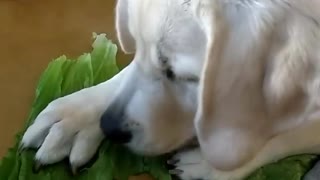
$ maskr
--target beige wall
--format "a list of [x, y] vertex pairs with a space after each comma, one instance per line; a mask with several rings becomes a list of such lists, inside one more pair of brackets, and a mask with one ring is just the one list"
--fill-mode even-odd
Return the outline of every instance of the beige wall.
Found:
[[106, 32], [109, 37], [115, 40], [115, 36], [113, 20], [114, 16], [114, 0], [0, 0], [0, 88], [0, 157], [4, 154], [8, 147], [12, 145], [14, 136], [21, 127], [27, 116], [33, 98], [35, 85], [41, 73], [51, 59], [63, 54], [75, 57], [86, 51], [90, 50], [92, 32]]

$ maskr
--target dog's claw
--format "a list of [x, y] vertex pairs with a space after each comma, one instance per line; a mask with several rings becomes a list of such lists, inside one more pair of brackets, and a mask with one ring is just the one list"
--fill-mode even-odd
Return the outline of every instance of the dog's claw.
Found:
[[169, 159], [168, 161], [167, 159], [167, 164], [170, 165], [174, 165], [178, 163], [180, 161], [177, 159]]
[[78, 175], [78, 171], [79, 172], [77, 167], [75, 166], [71, 166], [71, 171], [73, 176], [74, 176]]
[[25, 147], [23, 143], [20, 143], [19, 147], [18, 148], [18, 153], [21, 154], [25, 149]]
[[33, 171], [36, 173], [38, 173], [40, 170], [42, 166], [42, 164], [38, 161], [36, 160], [34, 163], [33, 167]]
[[87, 167], [86, 169], [83, 165], [83, 167], [75, 166], [71, 164], [70, 163], [71, 172], [73, 176], [77, 176], [78, 175], [84, 171], [88, 170], [87, 169]]
[[183, 170], [177, 169], [172, 169], [174, 170], [169, 170], [169, 173], [173, 175], [179, 175], [183, 173]]
[[172, 170], [176, 168], [176, 166], [175, 165], [167, 164], [166, 163], [166, 167], [168, 170]]
[[166, 166], [168, 170], [174, 170], [176, 168], [176, 164], [180, 161], [176, 159], [169, 159], [168, 161], [167, 159]]

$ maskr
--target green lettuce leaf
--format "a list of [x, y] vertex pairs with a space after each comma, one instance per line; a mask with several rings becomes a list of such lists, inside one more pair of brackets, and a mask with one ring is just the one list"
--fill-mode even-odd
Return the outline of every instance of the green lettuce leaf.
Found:
[[305, 174], [306, 173], [310, 170], [316, 161], [318, 160], [316, 155], [301, 155], [297, 156], [294, 156], [286, 158], [277, 162], [272, 163], [260, 168], [250, 175], [247, 179], [248, 180], [301, 180]]

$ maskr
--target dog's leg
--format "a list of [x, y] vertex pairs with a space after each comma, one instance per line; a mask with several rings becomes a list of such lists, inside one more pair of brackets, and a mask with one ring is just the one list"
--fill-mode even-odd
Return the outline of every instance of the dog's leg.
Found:
[[319, 138], [320, 120], [319, 119], [311, 121], [307, 124], [302, 127], [298, 127], [280, 135], [275, 137], [268, 142], [257, 154], [252, 160], [241, 167], [232, 171], [220, 171], [210, 168], [210, 166], [204, 159], [199, 150], [194, 150], [187, 152], [183, 152], [176, 155], [170, 162], [174, 162], [176, 167], [173, 171], [172, 169], [171, 172], [179, 177], [184, 180], [204, 179], [213, 180], [240, 180], [244, 179], [249, 175], [259, 168], [267, 164], [275, 162], [284, 158], [292, 155], [307, 154], [316, 154], [320, 152], [320, 143]]
[[106, 110], [116, 94], [118, 88], [129, 70], [133, 65], [131, 64], [111, 79], [98, 85], [85, 89], [55, 100], [48, 105], [38, 116], [33, 124], [28, 128], [23, 137], [21, 144], [21, 148], [39, 148], [36, 154], [35, 160], [42, 165], [55, 163], [69, 156], [71, 166], [74, 172], [81, 166], [91, 159], [103, 139], [103, 134], [99, 126], [102, 113]]

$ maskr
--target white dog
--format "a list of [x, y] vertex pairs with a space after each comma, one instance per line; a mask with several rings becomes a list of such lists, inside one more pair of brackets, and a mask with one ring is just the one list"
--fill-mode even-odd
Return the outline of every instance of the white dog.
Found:
[[68, 156], [74, 170], [88, 161], [96, 151], [104, 136], [110, 140], [125, 145], [135, 152], [148, 155], [158, 155], [178, 149], [197, 136], [201, 148], [178, 153], [169, 162], [177, 167], [170, 172], [184, 179], [233, 180], [242, 179], [261, 166], [291, 155], [310, 153], [320, 153], [320, 28], [320, 0], [118, 0], [116, 11], [116, 24], [118, 36], [122, 49], [127, 53], [136, 53], [132, 63], [112, 79], [93, 87], [85, 89], [54, 101], [38, 116], [34, 124], [28, 129], [23, 138], [22, 145], [26, 148], [39, 148], [35, 159], [42, 164], [52, 164]]

